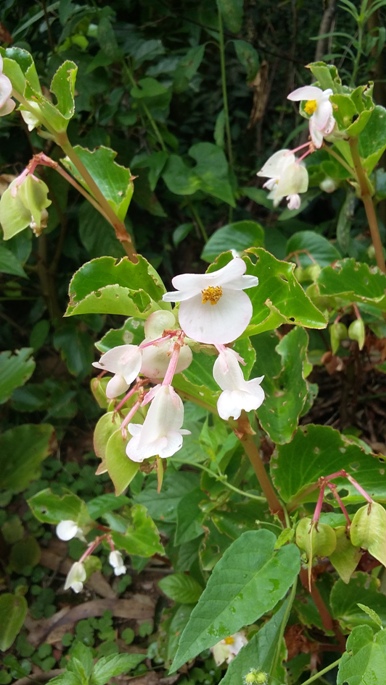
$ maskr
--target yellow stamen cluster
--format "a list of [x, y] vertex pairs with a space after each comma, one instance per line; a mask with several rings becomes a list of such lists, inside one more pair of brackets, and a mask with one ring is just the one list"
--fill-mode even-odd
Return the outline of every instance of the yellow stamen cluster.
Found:
[[317, 108], [317, 101], [315, 100], [308, 100], [304, 106], [304, 110], [309, 116], [313, 115]]
[[233, 645], [235, 641], [233, 636], [229, 636], [224, 639], [224, 643], [228, 645]]
[[216, 305], [222, 296], [222, 288], [219, 286], [210, 286], [201, 291], [202, 295], [202, 303], [204, 304], [208, 302], [212, 305]]

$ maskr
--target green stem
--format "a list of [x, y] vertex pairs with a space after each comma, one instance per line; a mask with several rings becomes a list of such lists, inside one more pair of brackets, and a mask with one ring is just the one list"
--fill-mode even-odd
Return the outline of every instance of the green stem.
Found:
[[84, 180], [98, 204], [98, 209], [101, 208], [103, 214], [115, 230], [116, 236], [121, 243], [127, 255], [132, 262], [137, 262], [136, 253], [130, 236], [128, 233], [124, 223], [117, 216], [94, 180], [76, 153], [69, 140], [65, 132], [55, 133], [55, 140], [69, 158]]
[[348, 171], [351, 176], [355, 176], [355, 170], [339, 155], [332, 148], [332, 147], [324, 143], [323, 146], [323, 150], [324, 150], [333, 157]]
[[[211, 477], [220, 482], [224, 484], [225, 487], [243, 496], [244, 497], [252, 499], [261, 503], [266, 503], [266, 497], [254, 495], [241, 490], [229, 483], [225, 474], [219, 473], [221, 472], [216, 473], [201, 464], [195, 464], [196, 467], [207, 473]], [[176, 464], [186, 465], [186, 461], [180, 461], [176, 459], [173, 459], [173, 463]]]
[[360, 189], [360, 195], [363, 202], [370, 230], [372, 242], [374, 247], [377, 266], [382, 272], [386, 273], [385, 261], [374, 204], [372, 199], [370, 183], [363, 167], [358, 148], [358, 140], [355, 136], [349, 139], [349, 143], [354, 165], [355, 173]]
[[302, 685], [309, 685], [317, 680], [322, 676], [330, 671], [334, 668], [339, 665], [341, 658], [339, 658], [334, 662], [317, 673], [305, 681], [303, 681]]
[[189, 201], [188, 204], [190, 210], [198, 226], [201, 233], [203, 239], [205, 243], [207, 243], [209, 238], [208, 237], [206, 230], [200, 217], [197, 210], [192, 202]]
[[221, 74], [221, 79], [223, 102], [226, 135], [227, 141], [227, 149], [229, 165], [233, 170], [233, 156], [231, 134], [230, 128], [229, 113], [226, 79], [225, 51], [224, 34], [221, 12], [219, 9], [218, 14], [219, 36], [220, 62]]
[[278, 517], [284, 525], [286, 519], [283, 507], [278, 498], [266, 471], [254, 438], [254, 432], [250, 424], [247, 414], [244, 410], [237, 421], [234, 430], [236, 435], [240, 440], [254, 470], [259, 483], [268, 503], [271, 513], [278, 516]]
[[[161, 134], [159, 129], [153, 117], [146, 104], [142, 100], [140, 105], [146, 115], [155, 135], [156, 138], [162, 150], [166, 152], [167, 150]], [[137, 86], [136, 82], [131, 71], [129, 67], [125, 63], [124, 68], [125, 73], [129, 79], [132, 86]]]
[[287, 604], [283, 618], [280, 628], [279, 634], [277, 640], [277, 644], [275, 654], [273, 658], [269, 674], [272, 676], [276, 671], [281, 652], [285, 629], [287, 625], [292, 607], [296, 594], [297, 585], [297, 581], [295, 581], [291, 588]]

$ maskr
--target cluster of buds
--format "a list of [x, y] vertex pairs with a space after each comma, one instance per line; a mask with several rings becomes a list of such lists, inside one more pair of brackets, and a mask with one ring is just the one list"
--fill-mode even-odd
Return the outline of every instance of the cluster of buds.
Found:
[[[278, 205], [282, 199], [286, 197], [288, 209], [299, 209], [301, 204], [300, 194], [307, 191], [309, 182], [307, 169], [302, 162], [306, 156], [323, 145], [324, 138], [332, 134], [336, 124], [333, 114], [333, 108], [329, 98], [332, 94], [332, 89], [322, 90], [315, 86], [305, 86], [295, 90], [288, 95], [288, 100], [301, 102], [301, 114], [307, 118], [309, 122], [310, 141], [294, 150], [282, 149], [273, 154], [267, 161], [257, 175], [269, 179], [262, 185], [270, 191], [268, 196], [273, 202], [274, 206]], [[303, 148], [307, 150], [297, 159], [295, 153]]]
[[[113, 569], [115, 575], [118, 576], [126, 573], [126, 567], [124, 564], [121, 552], [115, 549], [113, 543], [108, 533], [98, 537], [89, 544], [86, 550], [79, 560], [73, 563], [67, 575], [64, 588], [66, 590], [71, 588], [76, 594], [83, 590], [83, 585], [87, 578], [87, 572], [85, 564], [86, 560], [104, 540], [111, 547], [108, 559], [110, 565]], [[63, 520], [56, 526], [56, 533], [59, 538], [64, 541], [68, 541], [74, 538], [78, 538], [85, 542], [84, 531], [75, 520]]]
[[[258, 285], [258, 280], [255, 276], [245, 275], [246, 265], [240, 257], [234, 254], [233, 258], [225, 267], [205, 275], [183, 274], [175, 277], [172, 282], [177, 291], [166, 293], [163, 297], [164, 302], [179, 302], [179, 329], [173, 312], [163, 310], [153, 312], [144, 325], [145, 339], [140, 345], [121, 345], [109, 350], [93, 365], [100, 369], [113, 374], [106, 387], [106, 395], [109, 400], [125, 395], [116, 407], [117, 412], [132, 397], [132, 405], [121, 425], [122, 434], [125, 439], [130, 434], [126, 449], [127, 456], [136, 463], [155, 456], [168, 459], [182, 447], [183, 436], [190, 432], [182, 428], [184, 416], [183, 402], [172, 386], [174, 374], [184, 371], [190, 364], [193, 357], [191, 346], [200, 343], [214, 346], [218, 353], [213, 370], [214, 378], [222, 391], [217, 404], [218, 414], [225, 420], [239, 418], [241, 412], [257, 409], [264, 400], [264, 392], [260, 385], [263, 377], [246, 381], [240, 365], [245, 362], [233, 349], [227, 346], [244, 332], [252, 317], [252, 302], [244, 290]], [[148, 405], [148, 410], [143, 423], [133, 423], [132, 419], [139, 409]]]

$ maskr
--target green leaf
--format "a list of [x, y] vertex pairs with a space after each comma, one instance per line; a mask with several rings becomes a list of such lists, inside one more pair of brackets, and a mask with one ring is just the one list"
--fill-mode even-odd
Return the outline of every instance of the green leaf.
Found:
[[339, 76], [337, 68], [333, 65], [328, 65], [323, 62], [315, 62], [308, 65], [307, 66], [317, 81], [322, 90], [325, 90], [331, 88], [334, 93], [341, 92], [342, 90], [341, 80]]
[[107, 493], [98, 496], [87, 502], [87, 509], [90, 516], [94, 519], [98, 518], [109, 512], [119, 509], [129, 504], [130, 500], [125, 495], [117, 496], [112, 493]]
[[72, 375], [81, 379], [89, 375], [94, 356], [94, 347], [92, 338], [87, 330], [82, 329], [84, 325], [72, 320], [67, 321], [65, 320], [60, 322], [55, 331], [53, 338], [53, 345], [60, 353], [61, 358], [65, 361], [68, 370]]
[[351, 188], [347, 188], [346, 195], [339, 212], [337, 227], [337, 241], [339, 246], [344, 254], [347, 254], [349, 250], [351, 242], [351, 227], [353, 223], [355, 209], [357, 201], [356, 195]]
[[244, 220], [228, 224], [220, 228], [210, 237], [203, 250], [200, 258], [210, 263], [223, 252], [231, 248], [240, 252], [251, 247], [260, 247], [264, 245], [264, 229], [259, 223], [248, 220]]
[[86, 249], [89, 257], [94, 258], [105, 256], [112, 256], [117, 258], [125, 256], [124, 249], [121, 242], [117, 240], [115, 234], [106, 220], [90, 203], [86, 201], [80, 205], [78, 212], [79, 230], [79, 235], [83, 245]]
[[4, 273], [17, 276], [24, 278], [28, 278], [27, 274], [22, 267], [19, 261], [13, 252], [1, 245], [0, 246], [0, 273]]
[[194, 604], [198, 601], [203, 589], [201, 585], [193, 578], [183, 573], [175, 573], [161, 579], [158, 584], [159, 586], [166, 596], [172, 600], [181, 604]]
[[52, 451], [54, 447], [54, 428], [48, 424], [24, 424], [11, 429], [0, 435], [0, 488], [8, 489], [17, 493], [25, 489], [31, 481], [40, 476], [40, 464]]
[[3, 73], [10, 78], [14, 89], [23, 95], [25, 88], [26, 78], [35, 90], [40, 91], [40, 85], [33, 58], [29, 52], [19, 47], [10, 47], [5, 50], [2, 50], [3, 57]]
[[79, 523], [83, 518], [85, 513], [87, 518], [87, 511], [84, 502], [74, 494], [69, 492], [62, 495], [55, 494], [49, 488], [39, 492], [27, 501], [28, 505], [35, 517], [40, 521], [44, 523], [56, 524], [63, 520], [71, 520]]
[[373, 170], [386, 148], [386, 109], [377, 104], [374, 109], [370, 118], [366, 126], [359, 136], [359, 153], [363, 161], [364, 168], [369, 175]]
[[293, 583], [299, 571], [300, 565], [299, 551], [293, 543], [283, 547], [278, 551], [274, 550], [276, 539], [274, 534], [266, 530], [245, 532], [228, 548], [210, 576], [207, 586], [200, 598], [181, 637], [178, 650], [172, 665], [172, 671], [176, 670], [184, 663], [193, 658], [202, 650], [210, 647], [222, 639], [238, 631], [243, 626], [251, 624], [268, 611], [274, 608]]
[[66, 119], [70, 119], [73, 115], [75, 111], [75, 104], [74, 100], [76, 76], [78, 67], [74, 62], [67, 60], [60, 66], [54, 75], [51, 82], [50, 89], [57, 99], [57, 107], [60, 112]]
[[368, 683], [370, 685], [383, 685], [386, 671], [386, 631], [377, 631], [375, 635], [370, 627], [361, 625], [355, 628], [352, 632], [347, 641], [346, 650], [341, 659], [337, 679], [337, 685], [364, 685]]
[[333, 267], [329, 266], [322, 269], [316, 284], [308, 289], [307, 293], [317, 302], [318, 292], [322, 298], [332, 298], [332, 304], [338, 297], [340, 301], [350, 303], [355, 302], [374, 305], [378, 308], [384, 311], [386, 310], [386, 275], [382, 273], [374, 267], [371, 267], [367, 264], [358, 262], [354, 259], [345, 259], [335, 263]]
[[286, 672], [281, 662], [275, 663], [279, 640], [282, 639], [282, 655], [284, 660], [285, 652], [285, 647], [282, 637], [282, 624], [284, 620], [288, 606], [288, 602], [284, 601], [280, 608], [269, 621], [268, 620], [243, 648], [237, 656], [232, 660], [227, 669], [226, 674], [218, 685], [231, 685], [244, 682], [245, 675], [252, 669], [267, 673], [272, 679], [272, 683], [284, 683], [286, 679]]
[[[301, 502], [315, 502], [318, 494], [317, 482], [320, 477], [345, 469], [374, 498], [380, 501], [385, 501], [383, 478], [385, 471], [382, 463], [373, 455], [337, 431], [327, 426], [310, 425], [304, 427], [300, 427], [289, 444], [279, 446], [276, 454], [271, 460], [271, 473], [280, 497], [287, 503], [290, 509], [294, 508]], [[349, 481], [341, 477], [333, 480], [341, 494], [343, 501], [353, 503], [363, 503], [363, 498]]]
[[335, 262], [341, 258], [341, 254], [336, 249], [324, 236], [319, 235], [312, 231], [301, 231], [291, 236], [287, 243], [286, 249], [286, 253], [291, 260], [296, 261], [300, 266], [305, 267], [316, 263], [323, 267]]
[[[118, 217], [122, 221], [124, 220], [132, 197], [134, 188], [131, 173], [129, 169], [118, 164], [114, 160], [117, 153], [111, 149], [102, 145], [93, 151], [86, 149], [78, 145], [74, 147], [74, 151], [84, 165]], [[70, 159], [66, 157], [62, 162], [71, 172], [74, 177], [89, 191], [91, 195], [93, 194]]]
[[206, 142], [194, 144], [189, 150], [189, 155], [197, 162], [195, 167], [189, 167], [178, 155], [170, 155], [163, 174], [163, 178], [169, 190], [178, 195], [190, 195], [200, 190], [235, 207], [235, 200], [229, 177], [229, 166], [223, 150], [216, 145]]
[[177, 514], [177, 507], [179, 502], [184, 495], [193, 490], [199, 485], [199, 475], [192, 472], [176, 472], [168, 468], [165, 474], [161, 491], [157, 493], [157, 482], [156, 478], [147, 480], [145, 488], [134, 498], [136, 502], [143, 504], [149, 512], [153, 519], [158, 521], [171, 523], [176, 522]]
[[146, 508], [139, 504], [135, 504], [131, 510], [131, 521], [128, 525], [124, 534], [118, 532], [112, 531], [111, 536], [114, 543], [119, 549], [124, 549], [127, 553], [144, 557], [150, 557], [156, 554], [164, 555], [164, 550], [159, 538], [159, 533], [153, 521], [147, 512]]
[[90, 681], [90, 685], [105, 685], [109, 682], [111, 678], [115, 677], [133, 670], [146, 658], [146, 654], [113, 654], [99, 659], [94, 666]]
[[154, 307], [154, 302], [159, 302], [165, 290], [163, 284], [154, 268], [140, 255], [135, 265], [126, 257], [118, 261], [111, 257], [103, 257], [95, 259], [83, 265], [74, 275], [70, 283], [69, 291], [70, 301], [65, 315], [70, 316], [75, 314], [98, 313], [121, 314], [127, 316], [136, 316], [140, 318], [146, 318], [154, 310], [161, 306]]
[[129, 459], [126, 453], [127, 440], [123, 440], [121, 428], [114, 431], [107, 441], [104, 461], [115, 489], [115, 495], [120, 495], [124, 492], [138, 471], [139, 464]]
[[[257, 375], [265, 374], [263, 388], [266, 394], [265, 400], [257, 412], [258, 417], [263, 427], [273, 441], [279, 444], [289, 442], [296, 428], [308, 395], [308, 385], [305, 379], [305, 374], [308, 364], [307, 357], [308, 337], [304, 328], [296, 327], [286, 335], [277, 343], [277, 337], [271, 338], [271, 348], [266, 358], [268, 335], [257, 336], [254, 341], [257, 357]], [[268, 369], [264, 368], [266, 359], [268, 363]], [[272, 344], [276, 339], [275, 352]]]
[[15, 389], [25, 384], [32, 375], [35, 369], [36, 364], [32, 356], [33, 348], [23, 348], [12, 353], [12, 351], [5, 351], [0, 353], [0, 405], [7, 401]]
[[192, 400], [211, 411], [214, 410], [220, 391], [213, 378], [213, 365], [215, 358], [211, 355], [206, 354], [202, 352], [198, 352], [193, 355], [192, 364], [182, 373], [177, 374], [173, 380], [173, 385], [180, 393], [182, 398]]
[[[259, 277], [259, 286], [247, 290], [253, 305], [253, 314], [250, 324], [245, 333], [247, 337], [266, 331], [275, 329], [283, 323], [293, 324], [313, 328], [325, 328], [326, 321], [321, 311], [315, 307], [295, 278], [294, 273], [295, 266], [287, 262], [279, 261], [263, 248], [253, 248], [247, 251], [252, 257], [256, 257], [255, 263], [248, 263], [247, 273]], [[217, 265], [224, 265], [226, 259], [220, 258]]]
[[177, 524], [174, 542], [175, 546], [188, 542], [202, 535], [204, 531], [203, 524], [204, 515], [199, 506], [200, 502], [205, 498], [204, 494], [200, 488], [196, 488], [182, 497], [177, 507]]
[[243, 0], [217, 0], [217, 6], [226, 27], [230, 31], [234, 33], [238, 33], [241, 29], [243, 17], [243, 7], [244, 5]]
[[259, 69], [260, 63], [259, 55], [253, 46], [249, 42], [242, 40], [234, 40], [233, 42], [235, 47], [236, 53], [239, 60], [246, 72], [247, 76], [247, 82], [253, 81]]
[[23, 596], [7, 593], [0, 596], [0, 650], [3, 651], [7, 650], [11, 646], [22, 627], [27, 613], [27, 602]]
[[21, 575], [23, 574], [26, 567], [34, 567], [39, 563], [41, 555], [41, 549], [36, 539], [32, 536], [28, 536], [17, 542], [12, 546], [9, 557], [9, 562], [12, 570]]

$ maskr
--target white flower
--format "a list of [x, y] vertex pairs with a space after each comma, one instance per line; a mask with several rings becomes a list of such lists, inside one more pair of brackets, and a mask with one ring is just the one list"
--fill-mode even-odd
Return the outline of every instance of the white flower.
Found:
[[109, 564], [113, 567], [115, 576], [121, 575], [126, 573], [126, 566], [124, 565], [122, 556], [120, 552], [116, 550], [110, 552], [109, 557]]
[[333, 116], [333, 111], [332, 104], [329, 99], [333, 92], [331, 89], [322, 90], [315, 86], [305, 86], [295, 90], [288, 95], [288, 99], [292, 101], [306, 101], [303, 110], [309, 117], [309, 129], [311, 138], [313, 143], [316, 148], [322, 147], [324, 137], [332, 133], [336, 122]]
[[170, 457], [181, 448], [184, 436], [191, 432], [181, 428], [184, 414], [182, 401], [172, 387], [167, 385], [163, 386], [159, 385], [150, 391], [146, 397], [153, 396], [145, 421], [142, 425], [129, 423], [128, 429], [132, 437], [127, 445], [126, 452], [129, 458], [136, 462], [141, 462], [145, 459], [158, 455], [162, 458]]
[[83, 530], [79, 527], [75, 521], [69, 520], [63, 520], [57, 525], [56, 530], [56, 534], [58, 538], [64, 541], [68, 541], [76, 537], [80, 539], [84, 540]]
[[[174, 331], [176, 324], [176, 320], [173, 314], [168, 311], [158, 310], [150, 315], [144, 325], [145, 339], [141, 344], [142, 356], [141, 374], [155, 382], [163, 379], [167, 370], [174, 347], [174, 341], [169, 339], [157, 341], [152, 345], [148, 345], [147, 343], [162, 337], [166, 330]], [[186, 345], [182, 345], [179, 356], [175, 373], [179, 373], [186, 369], [190, 364], [192, 360], [192, 354], [191, 349]]]
[[308, 173], [306, 167], [297, 161], [294, 152], [284, 149], [276, 152], [269, 158], [257, 175], [263, 177], [270, 179], [262, 185], [269, 190], [268, 198], [273, 200], [274, 206], [277, 206], [284, 197], [286, 197], [289, 209], [299, 209], [301, 202], [299, 194], [307, 191], [308, 187]]
[[214, 344], [223, 344], [233, 341], [242, 334], [250, 322], [253, 310], [251, 300], [242, 290], [258, 285], [258, 279], [254, 276], [243, 275], [246, 270], [246, 265], [240, 257], [235, 257], [224, 267], [216, 271], [202, 275], [198, 274], [182, 274], [173, 278], [172, 283], [178, 292], [169, 292], [162, 296], [164, 301], [181, 303], [178, 315], [181, 328], [187, 336], [201, 343]]
[[83, 588], [83, 584], [86, 579], [86, 571], [83, 563], [79, 562], [75, 562], [72, 566], [67, 576], [64, 588], [66, 590], [70, 588], [76, 593], [82, 592]]
[[220, 396], [217, 403], [217, 408], [219, 415], [222, 419], [227, 420], [231, 417], [235, 419], [239, 418], [242, 410], [249, 411], [257, 409], [264, 400], [265, 394], [260, 384], [264, 376], [246, 381], [239, 363], [237, 353], [229, 348], [225, 348], [220, 353], [214, 364], [213, 371], [213, 375], [215, 380], [223, 391]]
[[136, 378], [140, 370], [142, 362], [142, 353], [138, 346], [134, 345], [120, 345], [103, 354], [99, 361], [92, 364], [97, 368], [110, 372], [114, 374], [106, 386], [106, 396], [110, 399], [117, 397], [125, 392]]
[[243, 632], [238, 632], [222, 640], [211, 648], [212, 653], [216, 664], [218, 666], [225, 662], [229, 664], [232, 660], [248, 642], [247, 638]]
[[15, 107], [16, 103], [11, 99], [12, 89], [12, 85], [10, 80], [7, 76], [3, 74], [3, 59], [0, 54], [0, 116], [4, 116], [12, 112]]

